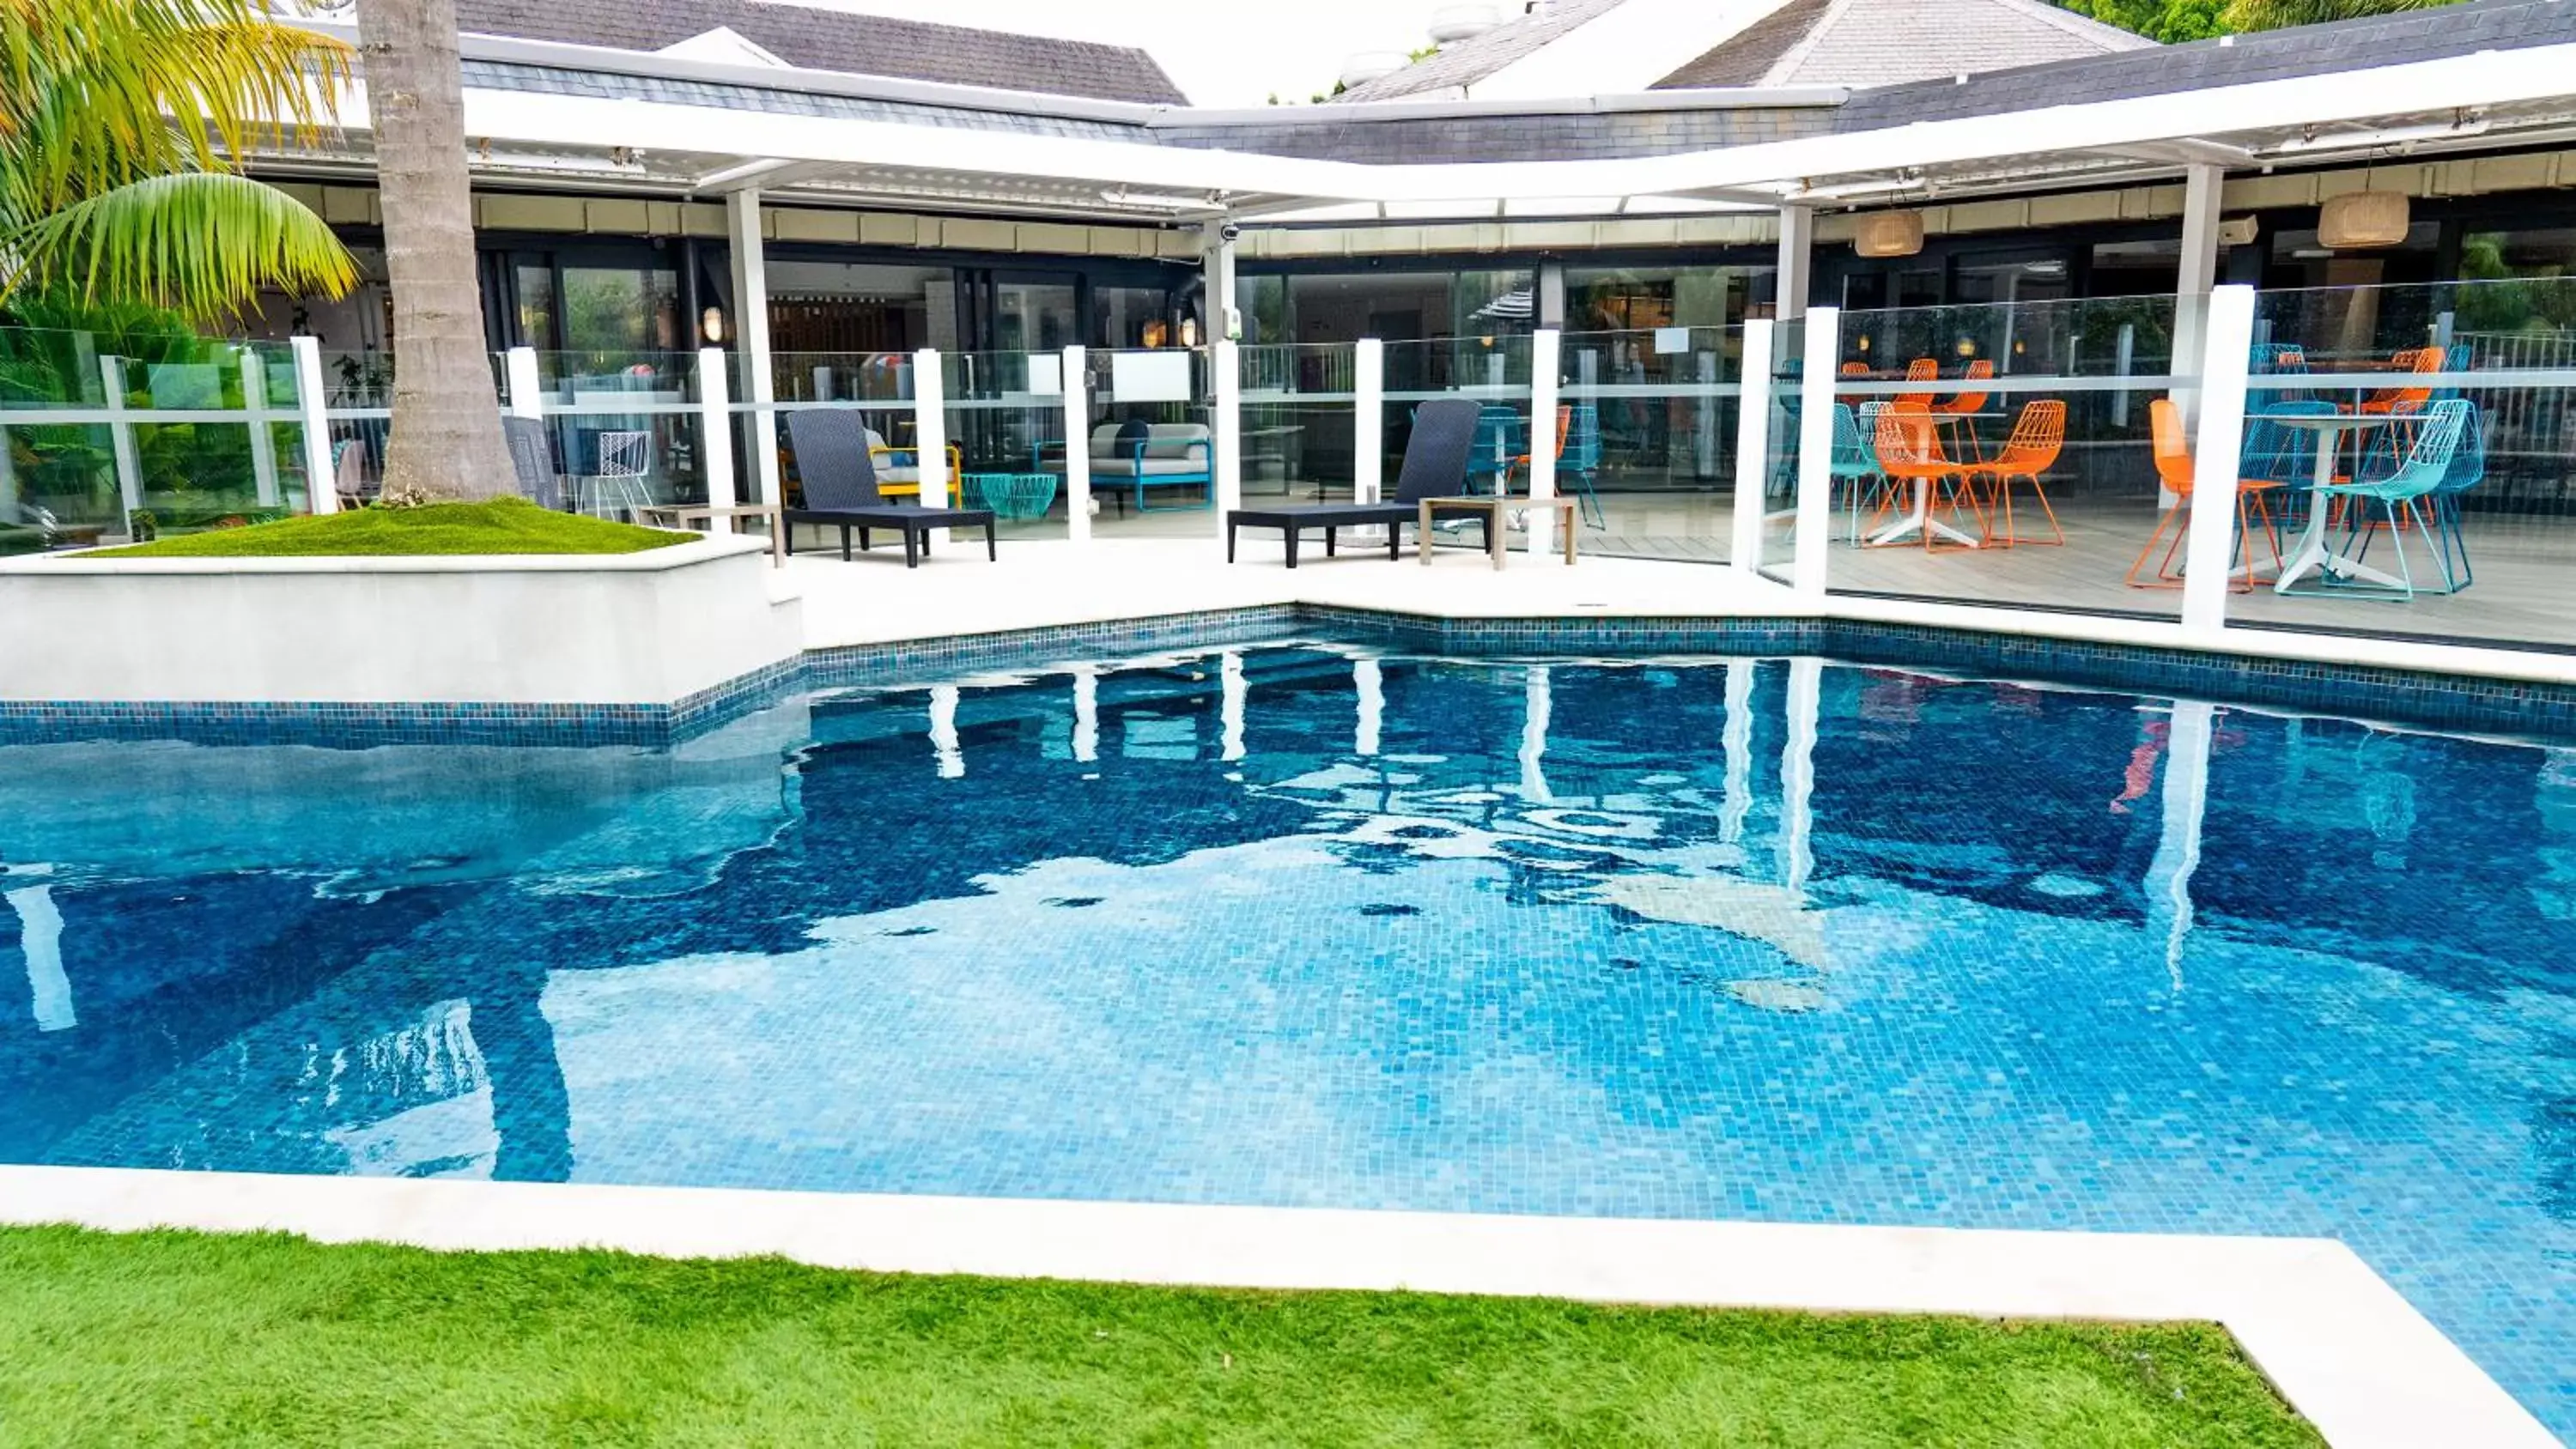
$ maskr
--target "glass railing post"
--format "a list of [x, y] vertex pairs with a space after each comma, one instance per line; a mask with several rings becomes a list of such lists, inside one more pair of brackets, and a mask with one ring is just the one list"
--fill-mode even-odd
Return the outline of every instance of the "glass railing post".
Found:
[[1353, 473], [1355, 502], [1374, 503], [1382, 497], [1384, 440], [1384, 349], [1382, 339], [1367, 337], [1357, 341], [1354, 357]]
[[1090, 410], [1086, 348], [1077, 344], [1063, 349], [1063, 408], [1062, 427], [1068, 542], [1087, 546], [1092, 540], [1090, 457]]
[[735, 505], [737, 497], [731, 430], [731, 412], [725, 350], [708, 346], [698, 350], [696, 358], [700, 431], [704, 450], [703, 471], [709, 506], [723, 508]]
[[524, 419], [543, 419], [543, 390], [536, 351], [530, 347], [521, 346], [508, 349], [505, 355], [505, 371], [508, 383], [508, 415]]
[[[1534, 331], [1531, 341], [1531, 412], [1527, 433], [1530, 496], [1534, 503], [1555, 497], [1556, 420], [1562, 333], [1550, 327]], [[1557, 557], [1553, 529], [1558, 517], [1554, 508], [1532, 507], [1526, 521], [1527, 548], [1533, 562]]]
[[1794, 591], [1819, 602], [1826, 591], [1833, 480], [1831, 474], [1835, 392], [1839, 355], [1840, 308], [1816, 308], [1805, 315], [1800, 391], [1798, 468], [1791, 576]]
[[2196, 365], [2199, 376], [2199, 408], [2194, 437], [2195, 488], [2186, 547], [2181, 623], [2186, 633], [2213, 637], [2223, 628], [2229, 589], [2235, 569], [2238, 465], [2244, 427], [2255, 289], [2237, 284], [2212, 290], [2201, 330], [2202, 348], [2197, 359], [2176, 358], [2177, 365]]
[[1242, 435], [1239, 343], [1223, 337], [1215, 342], [1211, 355], [1214, 435], [1215, 541], [1223, 547], [1226, 516], [1241, 505], [1241, 449]]
[[238, 362], [242, 376], [256, 503], [263, 508], [275, 508], [280, 502], [269, 407], [267, 403], [265, 362], [256, 347], [244, 346], [238, 349]]
[[1767, 483], [1771, 466], [1770, 429], [1773, 390], [1775, 321], [1755, 318], [1744, 323], [1739, 412], [1729, 532], [1729, 556], [1734, 567], [1749, 578], [1760, 575]]
[[913, 356], [914, 386], [913, 391], [914, 433], [920, 490], [919, 499], [924, 506], [950, 506], [945, 422], [946, 402], [941, 356], [936, 349], [919, 349]]
[[[951, 480], [948, 462], [945, 385], [941, 356], [937, 349], [923, 348], [914, 353], [914, 444], [919, 484], [918, 501], [924, 507], [962, 506], [962, 501], [951, 498], [952, 482], [962, 488], [962, 478]], [[939, 544], [946, 544], [945, 530], [933, 530], [932, 539]]]
[[132, 424], [124, 420], [126, 397], [122, 358], [104, 354], [98, 359], [118, 484], [123, 520], [130, 533], [133, 527], [133, 515], [143, 507], [140, 467]]
[[336, 512], [338, 502], [326, 398], [317, 337], [301, 334], [288, 339], [297, 387], [297, 405], [307, 481], [307, 507], [315, 515]]

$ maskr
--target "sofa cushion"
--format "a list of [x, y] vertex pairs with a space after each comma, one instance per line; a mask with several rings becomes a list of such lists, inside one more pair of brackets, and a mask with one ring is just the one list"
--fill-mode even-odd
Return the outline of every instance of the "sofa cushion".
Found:
[[1195, 459], [1158, 459], [1149, 457], [1140, 464], [1128, 458], [1114, 458], [1095, 461], [1091, 471], [1095, 479], [1133, 480], [1141, 476], [1149, 482], [1159, 479], [1179, 479], [1200, 480], [1209, 477], [1209, 469], [1204, 463]]

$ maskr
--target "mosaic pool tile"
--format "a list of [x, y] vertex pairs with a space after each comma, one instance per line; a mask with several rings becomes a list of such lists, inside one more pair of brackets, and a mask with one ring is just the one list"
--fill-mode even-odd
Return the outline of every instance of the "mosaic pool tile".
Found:
[[[829, 662], [830, 688], [783, 674], [697, 706], [715, 716], [673, 744], [263, 743], [68, 741], [0, 747], [0, 973], [27, 983], [0, 1021], [0, 1160], [249, 1170], [1968, 1227], [2328, 1235], [2345, 1240], [2562, 1435], [2576, 1424], [2576, 931], [2576, 750], [1976, 675], [1979, 641], [1752, 621], [1722, 637], [1756, 653], [1906, 651], [1907, 666], [1696, 656], [1706, 624], [1623, 624], [1623, 646], [1675, 657], [1528, 659], [1597, 640], [1549, 627], [1269, 614], [1142, 623], [1092, 652], [1057, 636]], [[1231, 629], [1336, 638], [1205, 646]], [[2106, 653], [2102, 669], [2198, 664]]]

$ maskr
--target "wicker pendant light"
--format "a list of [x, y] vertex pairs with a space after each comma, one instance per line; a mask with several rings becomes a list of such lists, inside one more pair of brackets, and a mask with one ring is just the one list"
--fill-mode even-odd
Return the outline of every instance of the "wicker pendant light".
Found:
[[1913, 211], [1870, 212], [1859, 218], [1855, 239], [1855, 251], [1862, 258], [1894, 258], [1918, 255], [1924, 248], [1925, 229], [1922, 214]]
[[2382, 249], [2405, 242], [2411, 226], [2411, 202], [2406, 192], [2375, 189], [2375, 175], [2366, 175], [2364, 190], [2330, 197], [2321, 206], [2318, 230], [2319, 245], [2334, 251]]

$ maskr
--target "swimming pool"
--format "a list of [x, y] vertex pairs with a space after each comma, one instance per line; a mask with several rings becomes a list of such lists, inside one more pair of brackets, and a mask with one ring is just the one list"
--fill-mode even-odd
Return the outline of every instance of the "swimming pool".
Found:
[[80, 742], [0, 747], [0, 976], [24, 976], [23, 1008], [0, 1012], [0, 1161], [1531, 1213], [2342, 1237], [2563, 1436], [2576, 1433], [2576, 752], [2093, 692], [1788, 660], [1467, 661], [1324, 643], [1256, 646], [799, 697], [668, 750]]

